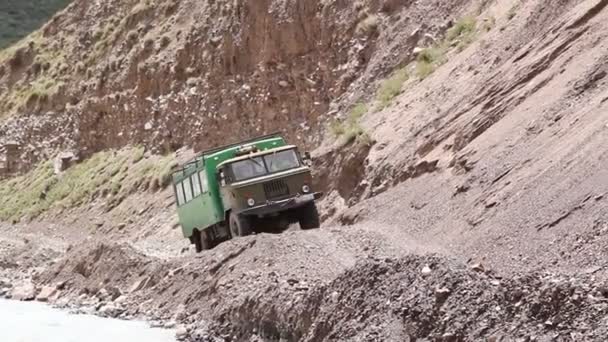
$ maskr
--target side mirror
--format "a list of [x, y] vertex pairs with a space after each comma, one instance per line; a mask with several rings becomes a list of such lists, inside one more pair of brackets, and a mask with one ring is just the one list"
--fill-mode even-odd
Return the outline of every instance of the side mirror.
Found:
[[310, 166], [312, 166], [312, 158], [310, 152], [304, 152], [302, 156], [302, 159], [305, 165]]
[[225, 186], [226, 184], [225, 176], [223, 170], [220, 170], [218, 174], [218, 179], [221, 186]]

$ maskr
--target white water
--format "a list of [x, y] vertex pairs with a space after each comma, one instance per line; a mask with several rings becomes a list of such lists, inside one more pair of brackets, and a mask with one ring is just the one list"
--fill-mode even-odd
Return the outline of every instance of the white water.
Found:
[[138, 341], [153, 342], [175, 342], [174, 331], [149, 328], [147, 324], [143, 322], [124, 321], [113, 319], [108, 319], [87, 315], [74, 315], [48, 306], [40, 303], [0, 300], [0, 342], [134, 342]]

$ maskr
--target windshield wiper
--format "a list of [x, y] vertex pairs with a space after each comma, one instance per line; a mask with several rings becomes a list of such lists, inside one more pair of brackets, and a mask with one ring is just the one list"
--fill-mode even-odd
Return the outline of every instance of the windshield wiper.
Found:
[[269, 172], [272, 172], [272, 166], [274, 162], [274, 160], [276, 156], [276, 151], [273, 151], [272, 157], [268, 166]]
[[253, 161], [257, 166], [264, 167], [264, 165], [260, 163], [260, 162], [256, 160], [252, 157], [249, 157], [249, 160]]

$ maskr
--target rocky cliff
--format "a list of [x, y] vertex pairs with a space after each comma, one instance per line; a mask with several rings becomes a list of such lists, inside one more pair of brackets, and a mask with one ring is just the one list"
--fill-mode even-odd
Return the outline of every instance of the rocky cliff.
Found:
[[417, 3], [389, 1], [297, 1], [293, 0], [235, 1], [81, 1], [73, 3], [40, 30], [3, 53], [0, 58], [0, 111], [3, 115], [2, 138], [21, 142], [24, 168], [63, 149], [74, 149], [86, 156], [103, 149], [121, 147], [127, 144], [143, 144], [158, 152], [168, 152], [185, 145], [200, 148], [272, 131], [283, 131], [295, 142], [310, 147], [318, 146], [326, 123], [335, 116], [342, 105], [350, 105], [354, 100], [350, 95], [358, 80], [367, 82], [412, 58], [412, 51], [422, 39], [445, 29], [444, 25], [468, 5], [466, 1]]

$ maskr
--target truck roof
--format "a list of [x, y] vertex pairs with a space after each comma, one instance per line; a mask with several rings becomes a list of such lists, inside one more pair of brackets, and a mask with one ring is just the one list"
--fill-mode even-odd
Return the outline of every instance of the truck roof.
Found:
[[240, 149], [245, 146], [254, 146], [259, 150], [266, 150], [284, 147], [286, 143], [279, 133], [275, 133], [220, 147], [219, 147], [199, 153], [195, 158], [188, 162], [177, 167], [173, 172], [173, 183], [178, 182], [200, 169], [205, 168], [210, 171], [215, 169], [218, 165], [228, 160], [232, 160], [237, 154]]
[[218, 168], [227, 164], [260, 156], [274, 152], [280, 152], [282, 151], [296, 148], [296, 146], [294, 145], [287, 145], [276, 148], [270, 149], [266, 149], [256, 152], [248, 154], [243, 155], [223, 161], [222, 163], [218, 164]]

